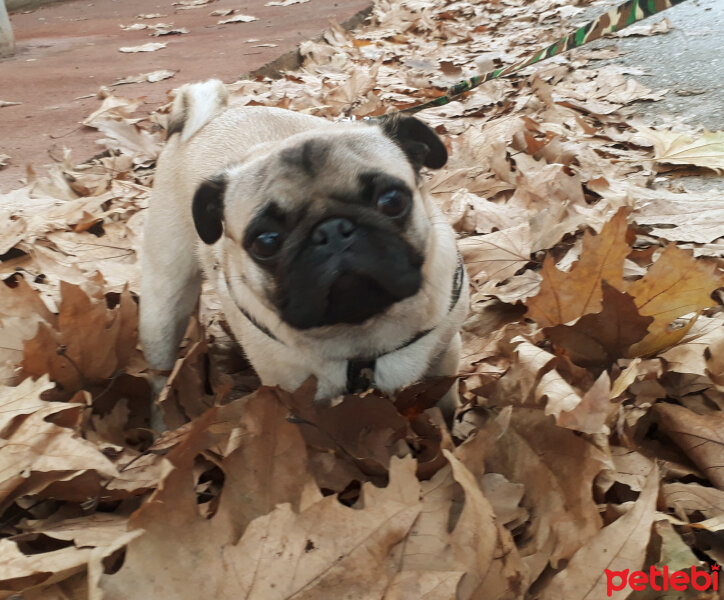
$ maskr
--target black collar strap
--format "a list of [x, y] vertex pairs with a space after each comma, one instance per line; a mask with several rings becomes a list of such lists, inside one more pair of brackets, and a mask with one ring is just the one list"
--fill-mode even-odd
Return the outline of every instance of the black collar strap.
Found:
[[[381, 357], [401, 350], [412, 345], [433, 331], [435, 327], [422, 331], [392, 350], [384, 352], [372, 357], [353, 358], [348, 360], [346, 393], [360, 393], [374, 386], [374, 375], [376, 360]], [[457, 267], [453, 277], [451, 297], [448, 313], [452, 311], [457, 304], [461, 295], [464, 278], [464, 267], [462, 256], [458, 254]], [[226, 284], [230, 294], [237, 308], [246, 319], [260, 331], [273, 340], [283, 344], [267, 327], [260, 323], [237, 302], [227, 280]], [[224, 270], [225, 280], [226, 275]]]
[[283, 344], [267, 327], [260, 323], [247, 311], [234, 300], [235, 303], [238, 309], [248, 321], [249, 321], [260, 331], [273, 340]]

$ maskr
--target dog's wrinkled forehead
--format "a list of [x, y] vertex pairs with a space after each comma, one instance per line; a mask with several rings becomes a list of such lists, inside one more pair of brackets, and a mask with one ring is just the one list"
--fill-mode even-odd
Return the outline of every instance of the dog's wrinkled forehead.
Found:
[[295, 208], [302, 204], [313, 204], [325, 202], [327, 198], [357, 195], [360, 185], [360, 175], [377, 172], [392, 175], [408, 184], [411, 188], [415, 186], [415, 172], [402, 151], [380, 131], [370, 127], [355, 127], [348, 131], [333, 132], [325, 130], [301, 136], [270, 155], [260, 167], [257, 180], [260, 184], [258, 201], [275, 203], [281, 208]]
[[289, 148], [284, 149], [280, 154], [279, 157], [281, 163], [295, 172], [299, 171], [304, 174], [312, 178], [321, 174], [330, 159], [330, 154], [332, 151], [332, 142], [327, 139], [317, 137], [299, 143]]

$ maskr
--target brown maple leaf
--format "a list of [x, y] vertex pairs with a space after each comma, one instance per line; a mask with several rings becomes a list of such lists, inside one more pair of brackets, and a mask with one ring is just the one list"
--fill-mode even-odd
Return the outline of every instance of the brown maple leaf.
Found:
[[586, 367], [607, 367], [619, 358], [625, 357], [630, 346], [644, 338], [650, 324], [654, 321], [653, 317], [640, 315], [633, 298], [628, 294], [620, 291], [603, 280], [602, 285], [602, 312], [584, 315], [574, 325], [558, 325], [544, 330], [557, 349], [565, 353], [575, 364]]
[[60, 304], [56, 328], [49, 324], [41, 323], [34, 338], [25, 342], [22, 366], [24, 375], [38, 377], [47, 373], [68, 395], [90, 384], [106, 382], [119, 370], [127, 366], [132, 355], [136, 354], [137, 326], [138, 321], [137, 306], [127, 289], [121, 294], [118, 306], [108, 310], [105, 299], [92, 298], [79, 286], [61, 282], [62, 300]]
[[622, 600], [629, 596], [630, 590], [612, 595], [606, 593], [606, 570], [639, 569], [643, 566], [650, 537], [650, 530], [656, 514], [656, 502], [659, 486], [659, 478], [658, 469], [653, 469], [637, 501], [629, 511], [613, 523], [601, 530], [576, 552], [563, 570], [555, 575], [540, 597], [545, 600], [561, 599], [596, 600], [607, 596]]
[[711, 412], [705, 415], [700, 415], [681, 406], [659, 402], [654, 408], [654, 412], [658, 416], [661, 431], [671, 438], [708, 477], [712, 483], [720, 489], [724, 491], [724, 416], [721, 411]]
[[630, 250], [627, 240], [628, 229], [627, 222], [628, 209], [621, 208], [604, 227], [599, 235], [593, 235], [588, 232], [584, 234], [581, 257], [567, 273], [557, 269], [550, 254], [546, 256], [541, 273], [543, 277], [539, 293], [525, 302], [528, 308], [527, 316], [543, 327], [552, 327], [570, 322], [584, 315], [601, 312], [603, 299], [602, 280], [615, 287], [620, 287], [623, 275], [623, 263]]
[[716, 289], [724, 284], [724, 277], [717, 273], [715, 265], [694, 259], [690, 251], [681, 250], [674, 245], [668, 245], [644, 277], [632, 283], [623, 285], [623, 289], [632, 296], [641, 315], [653, 317], [653, 321], [649, 327], [649, 334], [629, 349], [628, 356], [651, 356], [679, 342], [686, 334], [698, 316], [691, 318], [685, 326], [670, 330], [670, 325], [678, 318], [717, 305], [711, 296]]

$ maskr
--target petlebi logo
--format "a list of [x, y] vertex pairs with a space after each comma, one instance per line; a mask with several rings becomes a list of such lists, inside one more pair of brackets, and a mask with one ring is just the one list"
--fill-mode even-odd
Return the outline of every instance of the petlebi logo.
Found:
[[711, 574], [701, 567], [693, 566], [689, 569], [670, 572], [668, 565], [659, 570], [655, 566], [650, 566], [648, 571], [613, 571], [605, 568], [607, 588], [607, 597], [611, 597], [614, 591], [620, 591], [626, 588], [636, 591], [642, 591], [648, 589], [656, 591], [684, 591], [692, 588], [698, 591], [719, 591], [719, 564], [711, 564]]

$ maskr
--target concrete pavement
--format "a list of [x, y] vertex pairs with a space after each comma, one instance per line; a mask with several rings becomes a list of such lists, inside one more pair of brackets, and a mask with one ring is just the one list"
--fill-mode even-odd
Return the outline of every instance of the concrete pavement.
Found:
[[[712, 131], [724, 131], [724, 0], [690, 0], [667, 10], [649, 20], [654, 23], [666, 17], [672, 27], [667, 33], [648, 37], [635, 36], [618, 39], [605, 39], [594, 43], [591, 47], [615, 44], [624, 54], [618, 58], [593, 62], [593, 66], [612, 64], [633, 69], [634, 77], [643, 84], [655, 90], [668, 89], [663, 100], [656, 102], [643, 101], [634, 103], [630, 110], [650, 125], [689, 129], [703, 128]], [[697, 175], [689, 175], [677, 181], [688, 191], [724, 190], [724, 177], [702, 168]], [[608, 7], [618, 4], [620, 0], [609, 0], [604, 7], [598, 6], [589, 10], [589, 14], [599, 14]]]
[[[690, 126], [702, 126], [710, 130], [724, 130], [724, 0], [689, 0], [649, 19], [652, 23], [667, 17], [671, 25], [671, 30], [664, 34], [647, 37], [635, 36], [618, 39], [606, 39], [595, 43], [600, 46], [614, 43], [623, 52], [623, 56], [606, 61], [602, 64], [613, 64], [640, 69], [644, 72], [633, 76], [641, 83], [656, 90], [665, 88], [669, 90], [664, 100], [657, 102], [640, 102], [635, 105], [637, 113], [653, 124], [674, 124], [671, 122], [683, 122]], [[606, 7], [598, 6], [589, 10], [587, 14], [600, 14]], [[606, 6], [618, 5], [621, 0], [611, 0]]]

